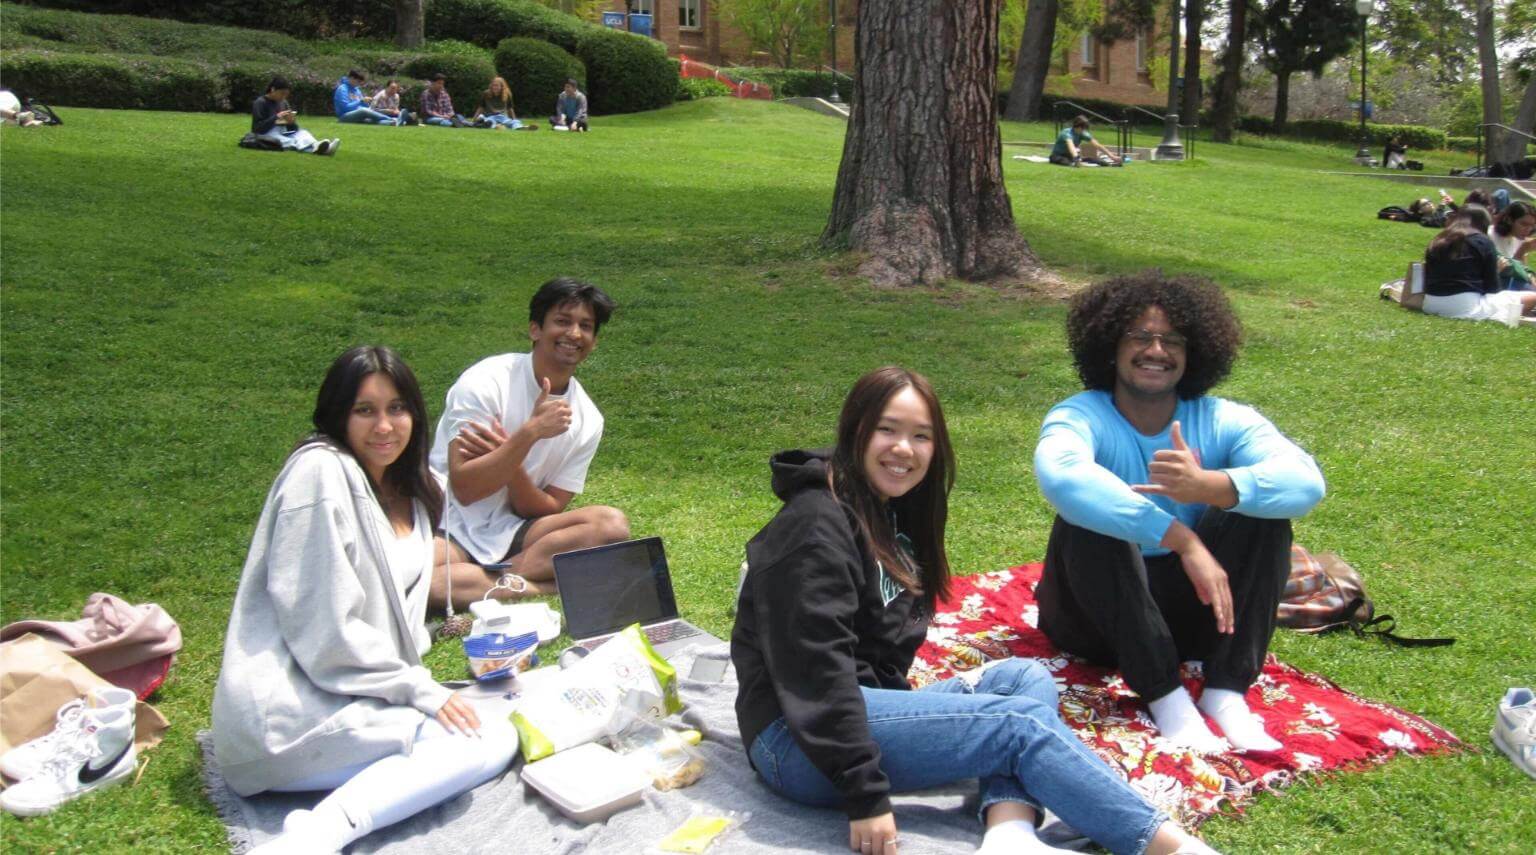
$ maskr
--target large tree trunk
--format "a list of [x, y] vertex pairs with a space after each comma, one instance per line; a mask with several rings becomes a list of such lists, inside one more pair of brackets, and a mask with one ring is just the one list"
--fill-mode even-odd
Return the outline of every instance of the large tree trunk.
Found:
[[[1526, 134], [1536, 133], [1536, 74], [1532, 74], [1521, 101], [1513, 126]], [[1509, 134], [1503, 154], [1500, 158], [1501, 162], [1508, 162], [1518, 160], [1525, 156], [1528, 140], [1522, 136]]]
[[931, 284], [952, 276], [969, 279], [1022, 278], [1037, 270], [1037, 261], [1017, 229], [1002, 176], [1001, 147], [994, 95], [998, 59], [997, 28], [1001, 0], [868, 0], [859, 4], [855, 45], [855, 86], [860, 96], [849, 123], [830, 217], [822, 241], [866, 255], [859, 272], [877, 285]]
[[[1477, 0], [1476, 26], [1481, 72], [1482, 120], [1484, 124], [1502, 123], [1502, 109], [1495, 36], [1493, 0]], [[1485, 128], [1485, 148], [1490, 160], [1496, 159], [1503, 151], [1502, 139], [1503, 135], [1499, 128]]]
[[1004, 117], [1014, 121], [1027, 122], [1037, 121], [1044, 82], [1049, 73], [1059, 0], [1028, 0], [1025, 24], [1015, 65], [1015, 72]]
[[1203, 22], [1204, 0], [1186, 0], [1185, 19], [1184, 62], [1182, 104], [1179, 110], [1182, 122], [1191, 125], [1198, 124], [1201, 105], [1201, 82], [1200, 29]]
[[400, 47], [413, 48], [420, 47], [424, 42], [424, 22], [425, 0], [394, 0], [394, 6], [396, 23], [395, 44]]
[[1284, 132], [1288, 117], [1288, 102], [1290, 71], [1276, 73], [1276, 99], [1273, 120], [1273, 128], [1276, 133]]
[[1213, 101], [1213, 139], [1217, 142], [1227, 143], [1231, 142], [1236, 121], [1237, 97], [1241, 84], [1241, 76], [1246, 38], [1246, 26], [1247, 0], [1231, 0], [1231, 7], [1227, 46], [1222, 58], [1222, 70], [1216, 82], [1216, 90]]

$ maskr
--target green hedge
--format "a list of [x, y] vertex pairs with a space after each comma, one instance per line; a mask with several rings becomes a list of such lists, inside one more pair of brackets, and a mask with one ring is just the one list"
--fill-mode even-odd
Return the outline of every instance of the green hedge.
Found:
[[313, 52], [304, 42], [278, 33], [219, 26], [193, 24], [127, 15], [89, 14], [8, 4], [0, 4], [0, 32], [60, 42], [59, 49], [74, 53], [100, 52], [205, 58], [216, 61], [230, 61], [261, 54], [299, 61]]
[[[833, 90], [833, 75], [829, 72], [816, 72], [807, 70], [748, 67], [735, 67], [722, 70], [733, 79], [763, 83], [771, 87], [775, 98], [806, 97], [829, 98]], [[854, 95], [852, 80], [840, 76], [836, 78], [837, 90], [841, 99], [851, 103]]]
[[248, 112], [256, 98], [262, 95], [273, 76], [284, 76], [293, 85], [289, 101], [303, 116], [334, 116], [332, 96], [337, 78], [329, 73], [300, 66], [277, 66], [260, 62], [232, 64], [223, 68], [221, 74], [230, 110], [239, 113]]
[[566, 79], [575, 78], [584, 90], [586, 73], [580, 61], [554, 44], [531, 38], [515, 37], [506, 39], [499, 44], [495, 53], [495, 65], [499, 74], [507, 80], [512, 90], [514, 102], [520, 114], [530, 117], [552, 115], [559, 95]]
[[578, 41], [576, 54], [586, 68], [589, 86], [589, 108], [593, 114], [627, 113], [659, 108], [671, 103], [675, 99], [678, 78], [675, 67], [669, 60], [661, 43], [642, 36], [600, 27], [590, 27]]
[[[1411, 149], [1440, 150], [1446, 148], [1447, 135], [1441, 130], [1412, 125], [1367, 124], [1366, 131], [1369, 145], [1374, 147], [1383, 145], [1395, 135]], [[1360, 139], [1360, 126], [1358, 122], [1322, 119], [1304, 119], [1288, 122], [1283, 137], [1358, 144]], [[1261, 117], [1245, 116], [1240, 118], [1238, 125], [1240, 130], [1265, 135], [1274, 135], [1273, 122]]]
[[[423, 55], [406, 63], [400, 71], [406, 76], [428, 81], [437, 73], [443, 73], [447, 78], [445, 84], [456, 110], [466, 116], [472, 115], [481, 95], [487, 88], [491, 79], [497, 72], [491, 60], [482, 56], [471, 56], [455, 54]], [[410, 104], [413, 108], [419, 105], [419, 100]]]
[[735, 91], [728, 85], [718, 80], [707, 78], [679, 78], [676, 101], [691, 101], [710, 97], [729, 96]]
[[1446, 136], [1446, 147], [1448, 150], [1465, 152], [1476, 152], [1478, 145], [1477, 137]]
[[27, 0], [33, 5], [107, 15], [140, 15], [186, 22], [252, 28], [298, 34], [307, 38], [326, 38], [368, 36], [387, 37], [393, 32], [394, 12], [392, 4], [381, 0], [230, 0]]
[[525, 37], [541, 39], [574, 53], [581, 35], [588, 30], [600, 29], [571, 15], [556, 11], [531, 0], [431, 0], [426, 11], [426, 32], [434, 38], [457, 39], [490, 49], [506, 38]]
[[195, 62], [169, 57], [86, 54], [26, 49], [8, 52], [5, 59], [4, 82], [7, 87], [50, 104], [65, 106], [131, 108], [159, 110], [210, 111], [222, 109], [227, 102], [227, 89], [218, 70]]

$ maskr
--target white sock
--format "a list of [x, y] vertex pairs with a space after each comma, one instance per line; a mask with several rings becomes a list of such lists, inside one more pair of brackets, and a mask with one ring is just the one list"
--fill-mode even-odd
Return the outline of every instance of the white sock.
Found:
[[1149, 711], [1163, 738], [1202, 753], [1218, 753], [1226, 750], [1226, 744], [1208, 728], [1186, 689], [1181, 686], [1164, 696], [1148, 703]]
[[1229, 742], [1238, 750], [1276, 751], [1282, 747], [1281, 743], [1273, 739], [1265, 732], [1262, 720], [1250, 711], [1243, 694], [1231, 690], [1206, 688], [1197, 707], [1212, 718], [1222, 730]]
[[998, 822], [986, 830], [981, 846], [975, 855], [1041, 855], [1069, 851], [1047, 845], [1036, 836], [1034, 825], [1030, 822], [1020, 819]]

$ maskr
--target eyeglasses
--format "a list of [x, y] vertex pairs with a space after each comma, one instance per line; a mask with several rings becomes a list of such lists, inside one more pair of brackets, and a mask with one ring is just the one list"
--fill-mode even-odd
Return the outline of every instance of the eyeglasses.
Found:
[[1187, 339], [1182, 335], [1175, 333], [1160, 334], [1144, 329], [1139, 329], [1126, 333], [1125, 338], [1134, 344], [1137, 350], [1144, 350], [1150, 347], [1154, 341], [1159, 342], [1165, 351], [1183, 351], [1187, 345]]

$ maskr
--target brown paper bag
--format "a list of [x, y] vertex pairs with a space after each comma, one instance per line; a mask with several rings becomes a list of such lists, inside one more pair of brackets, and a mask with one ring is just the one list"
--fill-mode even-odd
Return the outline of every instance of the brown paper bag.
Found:
[[[48, 733], [55, 727], [57, 710], [68, 701], [83, 697], [93, 688], [108, 688], [112, 685], [66, 654], [58, 646], [35, 634], [30, 633], [0, 645], [0, 753]], [[142, 752], [158, 744], [168, 727], [168, 721], [150, 705], [138, 701], [135, 719], [136, 726], [135, 741], [138, 751]]]

